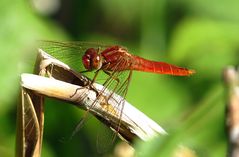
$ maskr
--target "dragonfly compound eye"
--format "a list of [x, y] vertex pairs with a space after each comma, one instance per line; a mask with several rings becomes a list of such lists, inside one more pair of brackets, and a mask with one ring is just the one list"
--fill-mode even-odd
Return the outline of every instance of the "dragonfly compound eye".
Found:
[[92, 59], [92, 67], [94, 67], [94, 69], [99, 70], [101, 68], [102, 64], [102, 58], [100, 54], [96, 54]]
[[91, 69], [90, 64], [90, 60], [88, 55], [84, 55], [82, 58], [83, 64], [86, 69], [89, 70]]
[[97, 70], [101, 68], [102, 64], [102, 58], [100, 54], [98, 54], [97, 50], [93, 48], [89, 48], [89, 50], [88, 48], [82, 58], [83, 63], [85, 68], [88, 70]]

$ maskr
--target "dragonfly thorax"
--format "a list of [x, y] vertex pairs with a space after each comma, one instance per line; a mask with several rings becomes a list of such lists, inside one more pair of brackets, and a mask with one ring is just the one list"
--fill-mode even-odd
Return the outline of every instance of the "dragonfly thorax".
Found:
[[89, 50], [88, 48], [82, 58], [83, 63], [84, 67], [88, 70], [99, 70], [102, 66], [102, 58], [101, 54], [98, 53], [98, 50], [97, 50], [93, 48], [89, 48]]

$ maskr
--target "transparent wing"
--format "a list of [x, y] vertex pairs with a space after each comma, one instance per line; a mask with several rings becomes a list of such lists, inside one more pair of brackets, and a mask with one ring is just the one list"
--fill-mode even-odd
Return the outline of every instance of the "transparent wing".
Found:
[[43, 50], [57, 59], [65, 63], [70, 66], [74, 69], [78, 71], [84, 71], [85, 69], [82, 63], [82, 57], [87, 49], [90, 48], [95, 48], [100, 50], [100, 52], [104, 49], [108, 47], [110, 47], [109, 46], [98, 43], [84, 42], [77, 41], [73, 42], [52, 41], [51, 41], [39, 41], [39, 48], [43, 49]]

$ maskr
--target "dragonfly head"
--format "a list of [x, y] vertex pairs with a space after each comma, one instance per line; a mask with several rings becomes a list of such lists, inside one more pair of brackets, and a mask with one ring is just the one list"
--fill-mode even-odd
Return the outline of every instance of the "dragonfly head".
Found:
[[102, 56], [99, 54], [97, 49], [93, 48], [89, 48], [89, 50], [88, 48], [82, 58], [83, 63], [84, 67], [88, 70], [97, 70], [101, 68], [102, 64]]

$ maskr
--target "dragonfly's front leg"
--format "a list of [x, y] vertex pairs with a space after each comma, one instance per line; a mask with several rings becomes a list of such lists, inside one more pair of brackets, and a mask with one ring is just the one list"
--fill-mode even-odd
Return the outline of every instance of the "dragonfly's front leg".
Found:
[[[99, 72], [99, 71], [98, 69], [95, 73], [94, 78], [93, 77], [92, 81], [89, 82], [89, 84], [81, 88], [77, 88], [76, 91], [69, 97], [71, 98], [76, 94], [78, 90], [85, 88], [87, 88], [91, 89], [95, 91], [97, 96], [99, 95], [99, 93], [97, 89], [93, 86], [93, 83], [95, 83], [96, 78]], [[83, 71], [80, 73], [92, 72], [88, 70], [84, 71]]]

